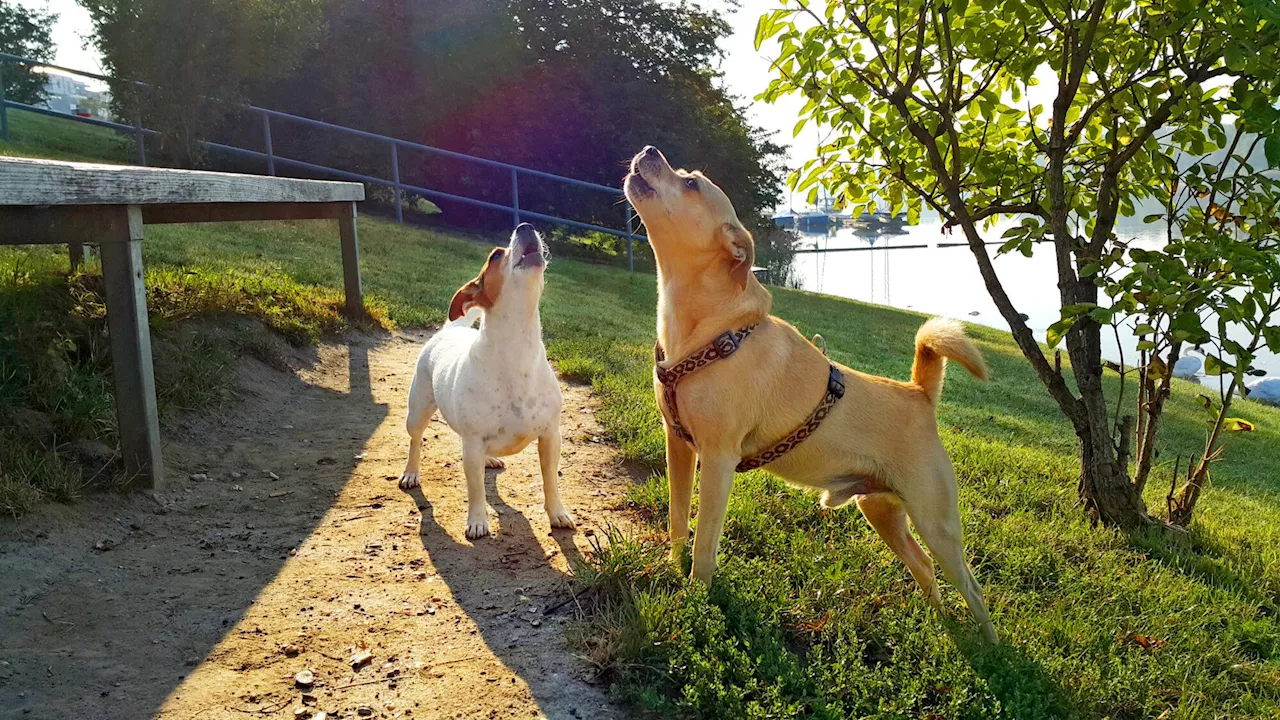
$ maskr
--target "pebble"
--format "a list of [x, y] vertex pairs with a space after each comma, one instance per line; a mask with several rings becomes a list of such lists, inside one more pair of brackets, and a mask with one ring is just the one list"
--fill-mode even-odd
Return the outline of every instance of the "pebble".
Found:
[[204, 482], [209, 479], [207, 474], [203, 473], [194, 473], [190, 475], [190, 480], [197, 482]]

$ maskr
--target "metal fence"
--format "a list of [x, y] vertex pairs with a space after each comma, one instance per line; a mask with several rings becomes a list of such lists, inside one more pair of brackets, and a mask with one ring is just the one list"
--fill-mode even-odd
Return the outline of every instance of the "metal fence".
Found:
[[[403, 201], [405, 192], [415, 193], [427, 198], [451, 201], [511, 214], [513, 226], [527, 219], [609, 234], [626, 239], [628, 270], [634, 270], [634, 240], [648, 240], [635, 230], [636, 215], [629, 203], [623, 202], [623, 230], [520, 208], [519, 184], [521, 176], [543, 179], [624, 199], [620, 189], [452, 151], [291, 114], [250, 105], [236, 105], [239, 109], [260, 117], [264, 152], [208, 141], [200, 141], [203, 148], [238, 156], [265, 160], [268, 175], [276, 175], [277, 166], [291, 167], [343, 179], [357, 181], [393, 189], [396, 222], [403, 222]], [[285, 120], [314, 128], [328, 130], [353, 137], [376, 141], [385, 145], [389, 177], [371, 176], [277, 155], [273, 152], [272, 120]], [[506, 205], [413, 185], [401, 182], [399, 149], [410, 149], [508, 172], [511, 185], [511, 205]], [[7, 109], [11, 108], [114, 130], [133, 136], [138, 164], [147, 165], [146, 140], [161, 133], [143, 127], [140, 110], [135, 111], [133, 125], [69, 114], [10, 100], [5, 97], [3, 80], [6, 64], [16, 63], [53, 70], [105, 82], [117, 83], [115, 78], [50, 64], [0, 52], [0, 140], [9, 140]], [[147, 91], [152, 86], [132, 80], [133, 92]]]

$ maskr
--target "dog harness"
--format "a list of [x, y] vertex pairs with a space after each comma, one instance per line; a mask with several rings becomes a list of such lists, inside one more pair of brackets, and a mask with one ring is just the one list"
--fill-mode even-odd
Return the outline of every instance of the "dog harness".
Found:
[[[677, 436], [696, 447], [696, 443], [691, 434], [679, 421], [676, 391], [678, 383], [690, 374], [714, 362], [732, 356], [757, 326], [751, 325], [736, 331], [728, 331], [718, 337], [709, 345], [668, 369], [663, 369], [659, 364], [666, 358], [659, 342], [655, 344], [655, 375], [662, 385], [666, 418]], [[831, 363], [826, 393], [818, 405], [800, 427], [780, 441], [762, 452], [741, 461], [736, 467], [736, 472], [745, 472], [771, 463], [793, 449], [815, 432], [818, 427], [846, 391], [842, 373]]]

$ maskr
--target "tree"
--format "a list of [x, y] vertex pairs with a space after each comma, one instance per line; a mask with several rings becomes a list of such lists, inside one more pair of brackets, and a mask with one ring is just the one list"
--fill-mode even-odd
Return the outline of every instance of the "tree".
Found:
[[[256, 99], [264, 105], [449, 149], [616, 187], [624, 170], [622, 161], [646, 144], [660, 145], [683, 164], [702, 167], [724, 182], [750, 225], [764, 228], [781, 182], [782, 148], [745, 121], [743, 112], [723, 90], [713, 69], [720, 56], [718, 42], [730, 29], [719, 16], [690, 5], [644, 0], [507, 0], [481, 3], [457, 0], [428, 4], [406, 0], [328, 0], [325, 12], [330, 32], [306, 57], [299, 71], [266, 88]], [[401, 180], [416, 185], [504, 204], [510, 202], [510, 179], [506, 172], [401, 149]], [[524, 176], [519, 184], [522, 208], [618, 227], [624, 214], [616, 198]], [[332, 142], [332, 136], [290, 139], [280, 135], [276, 145], [307, 159], [325, 159], [386, 177], [389, 161], [384, 151]], [[471, 226], [505, 227], [509, 214], [439, 200], [446, 221]]]
[[[51, 38], [51, 29], [58, 15], [28, 9], [6, 1], [0, 0], [0, 52], [24, 57], [43, 62], [52, 62], [54, 50]], [[7, 100], [34, 105], [42, 104], [46, 98], [45, 90], [46, 76], [25, 63], [3, 63], [3, 68], [0, 72], [4, 82], [4, 94]]]
[[[186, 166], [203, 161], [197, 144], [225, 119], [235, 102], [243, 102], [253, 87], [292, 72], [300, 52], [314, 43], [323, 29], [319, 0], [77, 0], [90, 12], [95, 28], [94, 41], [110, 74], [118, 78], [112, 85], [113, 109], [118, 117], [133, 118], [140, 112], [146, 125], [163, 132], [161, 149], [175, 162]], [[134, 82], [148, 83], [151, 88], [141, 89]]]
[[1104, 260], [1098, 276], [1117, 313], [1130, 317], [1131, 322], [1113, 321], [1118, 333], [1120, 324], [1130, 325], [1138, 340], [1139, 357], [1136, 368], [1118, 367], [1122, 382], [1117, 417], [1127, 376], [1136, 373], [1138, 379], [1135, 486], [1145, 487], [1157, 454], [1157, 431], [1170, 390], [1172, 371], [1187, 343], [1202, 349], [1204, 374], [1219, 380], [1215, 399], [1207, 390], [1198, 397], [1205, 411], [1206, 439], [1198, 460], [1188, 457], [1186, 481], [1178, 488], [1180, 457], [1174, 460], [1173, 484], [1165, 500], [1170, 522], [1184, 527], [1191, 522], [1202, 489], [1209, 483], [1211, 464], [1223, 457], [1228, 433], [1253, 431], [1253, 423], [1229, 414], [1259, 349], [1267, 345], [1280, 351], [1280, 198], [1280, 180], [1265, 171], [1265, 159], [1256, 155], [1264, 136], [1248, 132], [1262, 119], [1269, 121], [1280, 113], [1265, 108], [1262, 114], [1233, 109], [1239, 115], [1224, 149], [1194, 157], [1179, 157], [1170, 169], [1169, 182], [1156, 190], [1163, 210], [1145, 217], [1148, 222], [1164, 221], [1168, 240], [1162, 249], [1127, 248], [1127, 262]]
[[[809, 99], [800, 123], [829, 124], [835, 135], [794, 179], [798, 190], [825, 184], [857, 211], [880, 201], [916, 217], [926, 204], [964, 234], [987, 288], [1021, 350], [1077, 434], [1081, 454], [1080, 497], [1091, 517], [1128, 529], [1153, 522], [1121, 452], [1127, 447], [1124, 423], [1113, 423], [1103, 388], [1101, 333], [1119, 309], [1101, 306], [1098, 276], [1104, 262], [1124, 257], [1114, 230], [1118, 215], [1131, 215], [1169, 179], [1175, 155], [1225, 146], [1222, 118], [1233, 110], [1261, 117], [1280, 99], [1279, 8], [1274, 0], [949, 0], [792, 1], [759, 19], [756, 42], [777, 38], [776, 76], [763, 98], [798, 92]], [[1006, 293], [986, 248], [984, 231], [1003, 216], [1022, 216], [1001, 251], [1051, 251], [1055, 256], [1062, 319], [1049, 330], [1050, 345], [1065, 339], [1074, 384], [1046, 355]], [[1280, 124], [1257, 122], [1270, 159], [1280, 158]], [[1043, 77], [1052, 87], [1047, 110], [1033, 90]]]

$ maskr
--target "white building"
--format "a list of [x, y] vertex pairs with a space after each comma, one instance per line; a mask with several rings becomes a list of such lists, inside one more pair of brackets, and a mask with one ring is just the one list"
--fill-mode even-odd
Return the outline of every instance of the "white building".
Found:
[[110, 120], [109, 105], [111, 97], [109, 92], [90, 89], [85, 83], [73, 77], [49, 72], [46, 76], [45, 90], [47, 95], [45, 106], [54, 111], [70, 114], [85, 114], [99, 119]]

